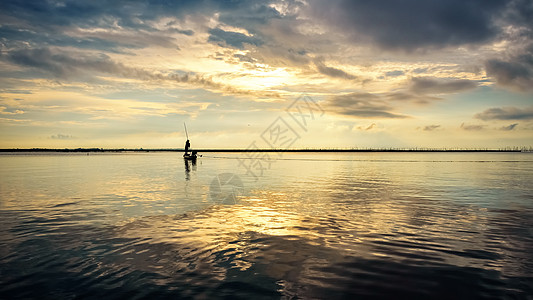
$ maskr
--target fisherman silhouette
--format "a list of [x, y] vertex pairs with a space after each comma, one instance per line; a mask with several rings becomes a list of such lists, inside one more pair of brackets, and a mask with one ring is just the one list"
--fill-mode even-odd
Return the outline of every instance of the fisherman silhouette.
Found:
[[187, 154], [190, 147], [190, 142], [191, 141], [187, 140], [185, 146], [185, 154]]

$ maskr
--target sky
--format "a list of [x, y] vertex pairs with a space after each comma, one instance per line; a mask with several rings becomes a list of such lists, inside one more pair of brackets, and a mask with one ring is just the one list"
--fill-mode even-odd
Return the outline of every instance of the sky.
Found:
[[533, 1], [529, 0], [334, 0], [212, 1], [194, 0], [172, 1], [54, 1], [1, 0], [0, 8], [0, 148], [183, 148], [186, 138], [184, 122], [193, 148], [493, 148], [533, 146]]

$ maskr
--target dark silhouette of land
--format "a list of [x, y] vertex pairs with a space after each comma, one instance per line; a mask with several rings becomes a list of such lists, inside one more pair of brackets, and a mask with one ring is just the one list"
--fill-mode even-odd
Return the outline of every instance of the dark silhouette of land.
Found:
[[[309, 148], [287, 149], [202, 149], [195, 149], [193, 150], [199, 153], [218, 152], [533, 152], [533, 147], [508, 147], [499, 149], [491, 148]], [[110, 148], [106, 149], [102, 148], [67, 148], [63, 149], [43, 148], [28, 148], [26, 149], [17, 148], [13, 149], [0, 149], [0, 152], [88, 152], [182, 152], [186, 149], [180, 148], [172, 148], [148, 149], [138, 148], [134, 149], [130, 148]], [[188, 149], [187, 150], [192, 151], [192, 149]]]

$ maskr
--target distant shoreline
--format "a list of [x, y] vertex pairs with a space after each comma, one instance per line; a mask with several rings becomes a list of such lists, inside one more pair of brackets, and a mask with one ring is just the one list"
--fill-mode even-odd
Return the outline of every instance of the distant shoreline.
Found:
[[[533, 147], [524, 148], [512, 147], [514, 148], [492, 149], [438, 149], [416, 148], [366, 148], [344, 149], [269, 149], [191, 149], [200, 153], [213, 152], [235, 152], [239, 153], [244, 152], [294, 152], [298, 153], [313, 152], [533, 152]], [[67, 153], [72, 152], [80, 152], [84, 153], [95, 152], [183, 152], [185, 149], [146, 149], [140, 148], [136, 149], [120, 148], [115, 149], [95, 148], [58, 149], [44, 148], [38, 148], [20, 149], [0, 149], [0, 152], [63, 152]]]

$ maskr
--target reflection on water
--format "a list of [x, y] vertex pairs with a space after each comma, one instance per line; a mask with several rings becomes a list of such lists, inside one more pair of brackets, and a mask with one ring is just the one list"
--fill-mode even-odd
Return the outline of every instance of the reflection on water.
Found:
[[[184, 298], [336, 298], [367, 297], [484, 298], [527, 297], [533, 294], [533, 263], [529, 256], [533, 246], [533, 192], [529, 186], [533, 179], [532, 156], [528, 154], [389, 153], [351, 154], [286, 154], [257, 180], [247, 177], [244, 170], [238, 169], [237, 156], [228, 154], [203, 157], [196, 165], [185, 161], [185, 173], [182, 158], [173, 153], [161, 154], [136, 154], [0, 156], [1, 173], [0, 186], [0, 298], [146, 298], [161, 297]], [[236, 195], [237, 201], [220, 203], [229, 195]], [[214, 182], [220, 183], [220, 192], [209, 191]]]
[[194, 171], [196, 171], [197, 167], [196, 164], [196, 160], [190, 160], [184, 159], [185, 169], [185, 178], [188, 182], [190, 179], [190, 175], [191, 169]]

